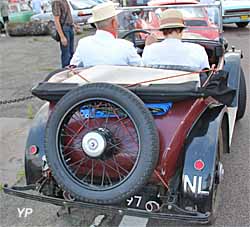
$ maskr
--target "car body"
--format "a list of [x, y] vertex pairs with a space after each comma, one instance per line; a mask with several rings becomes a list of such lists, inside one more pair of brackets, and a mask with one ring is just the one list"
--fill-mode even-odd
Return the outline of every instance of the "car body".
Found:
[[[72, 15], [74, 23], [83, 24], [85, 24], [91, 15], [92, 13], [92, 8], [98, 4], [105, 2], [105, 0], [89, 0], [85, 1], [77, 0], [69, 0], [68, 2]], [[35, 20], [45, 22], [54, 21], [54, 18], [52, 13], [51, 4], [50, 4], [45, 13], [37, 14], [31, 17], [32, 22], [33, 21]]]
[[250, 20], [250, 1], [248, 0], [243, 0], [239, 1], [235, 0], [221, 0], [222, 8], [223, 25], [224, 24], [230, 24], [234, 23], [239, 27], [245, 27], [249, 24]]
[[[216, 215], [218, 197], [224, 173], [222, 155], [229, 155], [235, 122], [243, 117], [246, 106], [246, 88], [244, 75], [240, 63], [242, 52], [235, 49], [226, 51], [222, 36], [218, 40], [186, 38], [182, 42], [193, 42], [204, 46], [208, 54], [210, 64], [214, 65], [214, 69], [200, 71], [189, 66], [172, 65], [134, 66], [121, 66], [99, 65], [88, 68], [68, 68], [55, 71], [50, 74], [32, 90], [33, 95], [47, 101], [36, 114], [26, 142], [25, 159], [26, 186], [4, 186], [4, 192], [12, 195], [68, 207], [85, 207], [138, 216], [203, 223], [211, 223]], [[145, 40], [134, 39], [135, 46], [143, 49]], [[127, 36], [136, 33], [142, 33], [142, 30], [130, 30]], [[122, 8], [122, 10], [137, 12], [136, 8]], [[216, 30], [222, 35], [222, 29], [220, 25]], [[34, 190], [31, 194], [28, 190]]]
[[[29, 21], [30, 21], [31, 16], [34, 14], [32, 10], [26, 3], [22, 2], [23, 3], [9, 3], [9, 22], [12, 23], [25, 23]], [[0, 14], [0, 25], [3, 29], [3, 20]]]

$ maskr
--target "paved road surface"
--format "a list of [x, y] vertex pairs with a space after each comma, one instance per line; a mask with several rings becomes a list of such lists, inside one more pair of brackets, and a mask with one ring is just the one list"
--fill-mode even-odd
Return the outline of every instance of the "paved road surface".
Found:
[[[49, 37], [28, 37], [26, 38], [15, 38], [5, 39], [1, 38], [0, 47], [0, 61], [1, 99], [8, 99], [17, 98], [21, 96], [29, 95], [29, 89], [44, 77], [50, 71], [59, 66], [59, 57], [57, 44], [49, 39]], [[5, 195], [0, 191], [0, 226], [56, 226], [60, 227], [67, 226], [93, 226], [99, 223], [102, 219], [102, 226], [130, 226], [190, 226], [184, 223], [142, 219], [125, 216], [123, 217], [117, 215], [107, 214], [103, 220], [102, 213], [91, 210], [73, 210], [71, 216], [64, 212], [60, 218], [56, 217], [56, 213], [59, 208], [55, 206], [26, 200]], [[249, 226], [250, 222], [250, 144], [250, 121], [249, 98], [246, 115], [241, 121], [237, 122], [233, 139], [232, 148], [232, 153], [224, 156], [225, 174], [225, 179], [223, 183], [223, 202], [219, 213], [219, 217], [213, 226]], [[26, 118], [38, 109], [42, 102], [35, 99], [34, 100], [16, 104], [0, 106], [1, 110], [0, 114], [1, 144], [0, 158], [1, 184], [7, 179], [10, 183], [19, 178], [20, 168], [20, 163], [22, 159], [25, 136], [27, 132], [27, 128], [30, 123]], [[225, 27], [225, 35], [229, 42], [229, 46], [233, 45], [244, 51], [244, 58], [242, 64], [245, 73], [248, 89], [248, 98], [249, 96], [250, 70], [250, 28], [244, 29], [238, 29], [232, 25]], [[32, 208], [33, 213], [26, 218], [22, 217], [18, 218], [18, 208]], [[21, 125], [21, 130], [17, 129], [17, 125]]]

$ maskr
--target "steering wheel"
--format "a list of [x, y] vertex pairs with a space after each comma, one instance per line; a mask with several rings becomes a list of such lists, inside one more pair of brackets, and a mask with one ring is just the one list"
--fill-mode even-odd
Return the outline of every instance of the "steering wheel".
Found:
[[136, 45], [135, 40], [135, 34], [138, 33], [151, 34], [150, 32], [144, 29], [135, 29], [131, 30], [127, 32], [123, 35], [122, 36], [122, 37], [120, 38], [125, 39], [130, 36], [132, 37], [132, 41], [134, 44], [135, 45]]
[[137, 50], [137, 52], [140, 56], [142, 53], [143, 51], [144, 50], [136, 46], [136, 43], [135, 34], [138, 33], [150, 34], [148, 35], [152, 34], [148, 31], [144, 29], [134, 29], [132, 30], [131, 30], [127, 32], [123, 35], [120, 37], [123, 39], [125, 39], [130, 36], [132, 39], [132, 41]]

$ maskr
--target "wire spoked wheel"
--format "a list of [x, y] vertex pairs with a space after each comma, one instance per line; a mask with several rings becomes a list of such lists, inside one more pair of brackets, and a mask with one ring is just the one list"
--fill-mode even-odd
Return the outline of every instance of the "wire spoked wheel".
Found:
[[66, 94], [57, 104], [50, 117], [46, 131], [45, 151], [53, 176], [61, 187], [77, 199], [87, 201], [98, 203], [115, 203], [125, 198], [139, 190], [150, 178], [157, 162], [159, 150], [159, 141], [157, 132], [152, 115], [144, 106], [144, 104], [139, 98], [129, 91], [121, 87], [114, 85], [102, 83], [85, 85]]
[[66, 168], [75, 179], [86, 187], [98, 190], [106, 190], [115, 187], [123, 182], [130, 175], [137, 164], [137, 161], [140, 154], [140, 142], [137, 128], [129, 114], [111, 100], [93, 99], [94, 100], [85, 101], [78, 103], [70, 112], [66, 113], [62, 121], [57, 135], [59, 148], [58, 148], [60, 156]]

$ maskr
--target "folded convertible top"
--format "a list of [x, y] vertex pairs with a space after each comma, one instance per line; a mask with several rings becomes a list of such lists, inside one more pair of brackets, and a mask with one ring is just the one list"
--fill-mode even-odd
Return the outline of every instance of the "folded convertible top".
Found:
[[[128, 87], [124, 84], [120, 85], [126, 87], [135, 94], [139, 97], [146, 103], [173, 102], [181, 101], [188, 99], [211, 96], [220, 102], [229, 106], [230, 106], [235, 95], [235, 90], [228, 87], [227, 84], [227, 73], [223, 71], [219, 71], [209, 81], [206, 86], [202, 87], [197, 86], [198, 81], [192, 81], [183, 83], [173, 84], [151, 84], [147, 86], [139, 85]], [[65, 94], [73, 89], [77, 88], [82, 85], [75, 83], [60, 83], [42, 82], [32, 89], [32, 94], [43, 100], [52, 101], [56, 102], [62, 98]]]
[[[127, 87], [127, 85], [119, 85], [126, 87], [131, 91], [141, 98], [144, 102], [148, 102], [155, 103], [159, 102], [178, 101], [186, 99], [195, 98], [205, 96], [200, 92], [198, 90], [197, 84], [196, 80], [191, 82], [188, 82], [180, 84], [154, 84], [147, 86], [135, 85], [137, 86]], [[43, 100], [49, 101], [53, 101], [57, 102], [59, 100], [68, 92], [73, 89], [80, 87], [81, 85], [74, 83], [56, 83], [42, 82], [32, 89], [32, 94], [37, 97]]]

